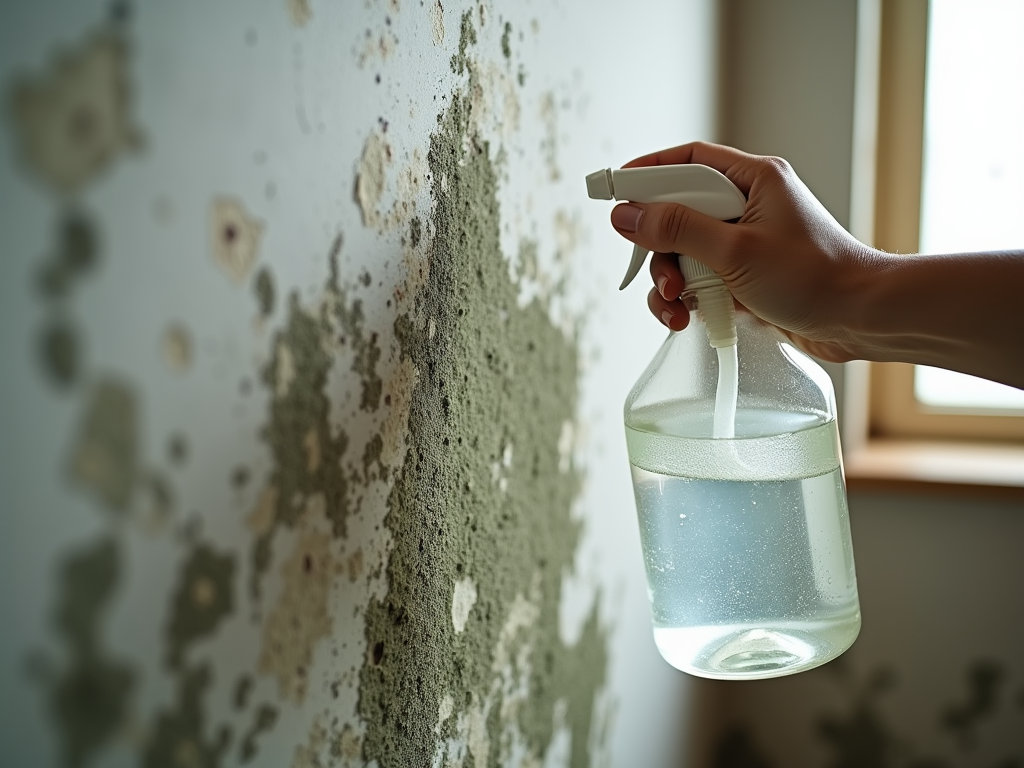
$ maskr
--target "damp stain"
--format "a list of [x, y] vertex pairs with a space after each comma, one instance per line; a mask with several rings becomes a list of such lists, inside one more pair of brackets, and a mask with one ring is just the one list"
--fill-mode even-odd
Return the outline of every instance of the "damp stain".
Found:
[[140, 135], [130, 116], [131, 102], [128, 73], [129, 48], [122, 36], [112, 28], [94, 33], [79, 44], [54, 55], [46, 71], [38, 75], [22, 77], [12, 85], [8, 94], [8, 106], [20, 157], [25, 168], [48, 187], [61, 195], [73, 195], [107, 168], [118, 154], [140, 144]]
[[75, 484], [93, 494], [110, 510], [120, 513], [127, 512], [135, 487], [138, 471], [139, 432], [138, 409], [134, 392], [128, 385], [118, 379], [104, 378], [97, 383], [87, 405], [72, 453], [70, 464], [70, 477]]
[[[395, 328], [403, 356], [416, 370], [408, 420], [407, 455], [390, 494], [385, 522], [394, 542], [387, 568], [388, 592], [366, 608], [367, 659], [360, 673], [359, 712], [367, 727], [362, 756], [386, 768], [416, 764], [455, 765], [463, 759], [449, 736], [468, 743], [476, 765], [500, 765], [515, 738], [524, 741], [530, 758], [539, 762], [554, 735], [555, 706], [562, 707], [571, 737], [571, 767], [588, 765], [595, 697], [604, 683], [608, 654], [605, 634], [593, 609], [575, 646], [565, 647], [559, 636], [558, 607], [563, 569], [571, 568], [581, 528], [570, 512], [582, 480], [575, 466], [560, 473], [558, 444], [562, 424], [574, 418], [578, 394], [578, 345], [554, 326], [541, 302], [517, 306], [518, 289], [500, 249], [496, 173], [487, 145], [474, 133], [471, 100], [455, 92], [432, 137], [427, 158], [431, 175], [433, 241], [429, 244], [428, 273], [414, 300], [414, 310], [398, 317]], [[466, 572], [475, 575], [476, 596], [461, 634], [454, 625], [455, 586]], [[476, 39], [469, 14], [465, 14], [453, 71], [465, 71], [467, 46]], [[448, 696], [454, 707], [437, 738], [438, 712]], [[491, 481], [494, 463], [504, 468], [505, 489]], [[515, 445], [515, 462], [502, 462], [508, 445]]]
[[209, 237], [212, 256], [215, 262], [234, 284], [240, 285], [244, 282], [256, 261], [263, 232], [263, 223], [248, 212], [240, 200], [232, 197], [222, 196], [212, 200], [210, 211]]
[[58, 581], [58, 598], [54, 621], [56, 632], [66, 652], [66, 664], [49, 675], [48, 708], [56, 727], [63, 765], [72, 768], [88, 765], [99, 752], [113, 741], [129, 716], [130, 698], [136, 687], [137, 675], [132, 667], [109, 656], [101, 641], [101, 621], [121, 579], [121, 556], [114, 538], [105, 538], [66, 557], [60, 567]]
[[219, 553], [207, 544], [201, 543], [194, 547], [185, 560], [179, 571], [179, 583], [171, 602], [170, 617], [165, 636], [168, 644], [168, 662], [171, 667], [179, 667], [182, 663], [187, 649], [196, 641], [213, 634], [221, 623], [235, 610], [234, 583], [236, 567], [234, 554], [228, 553]]

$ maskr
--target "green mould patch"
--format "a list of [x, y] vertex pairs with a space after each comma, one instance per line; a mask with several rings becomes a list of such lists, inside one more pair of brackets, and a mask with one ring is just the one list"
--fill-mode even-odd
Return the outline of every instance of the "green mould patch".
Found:
[[395, 328], [402, 350], [419, 372], [411, 398], [407, 456], [390, 495], [385, 522], [394, 539], [387, 570], [388, 594], [371, 601], [366, 612], [367, 658], [361, 670], [359, 712], [366, 725], [363, 757], [387, 768], [444, 763], [445, 739], [465, 739], [477, 767], [498, 765], [509, 758], [512, 738], [523, 738], [533, 758], [542, 759], [560, 717], [571, 733], [572, 767], [587, 766], [595, 698], [605, 679], [608, 645], [594, 608], [575, 647], [565, 647], [558, 636], [561, 575], [572, 566], [582, 527], [570, 512], [582, 479], [573, 467], [559, 464], [558, 436], [574, 418], [578, 398], [579, 348], [553, 325], [541, 302], [518, 307], [517, 291], [500, 248], [496, 172], [487, 148], [471, 133], [468, 101], [456, 92], [431, 139], [428, 157], [432, 182], [434, 239], [429, 249], [429, 278], [415, 299], [415, 314], [398, 317]]
[[81, 365], [81, 346], [77, 331], [73, 324], [63, 317], [54, 317], [42, 331], [38, 344], [39, 357], [43, 368], [52, 383], [61, 388], [72, 386], [79, 377]]
[[115, 591], [120, 578], [120, 557], [115, 540], [106, 537], [93, 545], [66, 558], [60, 569], [58, 586], [59, 594], [55, 618], [56, 631], [66, 650], [66, 667], [50, 676], [48, 699], [50, 712], [57, 728], [63, 765], [73, 768], [89, 764], [97, 753], [114, 739], [127, 718], [131, 693], [135, 689], [136, 675], [130, 666], [108, 658], [100, 645], [100, 620]]
[[260, 433], [271, 452], [273, 469], [249, 524], [258, 537], [253, 552], [252, 594], [258, 595], [260, 578], [269, 566], [272, 537], [278, 526], [294, 527], [311, 499], [321, 498], [334, 536], [344, 537], [347, 517], [352, 509], [352, 485], [359, 471], [342, 463], [350, 440], [345, 430], [333, 430], [330, 421], [330, 402], [324, 389], [338, 349], [350, 349], [354, 356], [351, 370], [359, 375], [361, 384], [360, 408], [371, 413], [380, 407], [383, 385], [376, 368], [381, 356], [377, 333], [367, 333], [361, 300], [350, 302], [339, 281], [338, 262], [342, 241], [340, 234], [333, 243], [329, 255], [330, 274], [325, 286], [325, 300], [315, 309], [303, 308], [296, 293], [290, 294], [286, 326], [273, 338], [271, 359], [262, 372], [262, 380], [272, 393], [268, 421]]
[[202, 766], [206, 768], [216, 768], [222, 764], [222, 759], [231, 742], [231, 730], [226, 726], [221, 727], [213, 739], [207, 737], [207, 718], [203, 702], [205, 695], [212, 684], [213, 677], [209, 665], [204, 664], [183, 670], [178, 677], [177, 699], [174, 708], [161, 711], [157, 716], [141, 759], [142, 768], [180, 768], [184, 766]]
[[44, 298], [53, 300], [66, 297], [78, 282], [90, 272], [95, 269], [100, 257], [99, 236], [92, 221], [79, 210], [66, 211], [57, 227], [57, 240], [56, 249], [42, 266], [37, 275], [37, 287]]
[[127, 512], [135, 487], [138, 471], [139, 429], [137, 404], [133, 390], [126, 384], [113, 378], [104, 378], [97, 383], [85, 412], [71, 457], [70, 476], [77, 485], [91, 492], [108, 508], [119, 513]]
[[469, 9], [462, 14], [460, 26], [460, 36], [458, 50], [451, 58], [450, 65], [453, 72], [457, 74], [464, 74], [469, 66], [467, 55], [468, 46], [477, 44], [477, 34], [472, 22], [472, 14]]
[[254, 279], [253, 286], [254, 293], [256, 297], [258, 309], [261, 317], [266, 318], [272, 314], [274, 309], [276, 296], [274, 283], [272, 275], [270, 271], [266, 266], [259, 270]]
[[180, 582], [172, 600], [170, 620], [166, 635], [168, 646], [168, 664], [173, 667], [179, 666], [189, 645], [195, 641], [212, 634], [223, 619], [230, 615], [234, 608], [234, 597], [235, 557], [229, 553], [220, 554], [205, 544], [199, 544], [192, 550], [180, 571]]

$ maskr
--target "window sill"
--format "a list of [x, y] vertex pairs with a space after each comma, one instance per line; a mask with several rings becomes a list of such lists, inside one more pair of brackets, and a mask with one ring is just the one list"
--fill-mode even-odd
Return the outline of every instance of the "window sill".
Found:
[[872, 439], [845, 457], [844, 464], [848, 487], [851, 491], [937, 493], [1024, 501], [1024, 444], [1005, 445], [929, 440]]

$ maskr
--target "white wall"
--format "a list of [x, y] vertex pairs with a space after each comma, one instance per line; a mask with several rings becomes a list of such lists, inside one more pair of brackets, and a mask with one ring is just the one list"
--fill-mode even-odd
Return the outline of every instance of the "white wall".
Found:
[[[558, 606], [562, 645], [570, 653], [597, 604], [606, 666], [581, 678], [604, 680], [592, 712], [568, 714], [589, 724], [595, 765], [675, 766], [685, 748], [692, 705], [687, 679], [666, 666], [653, 648], [619, 410], [633, 380], [661, 342], [661, 329], [646, 313], [642, 281], [622, 295], [615, 291], [629, 251], [606, 224], [609, 206], [585, 199], [583, 175], [640, 153], [714, 133], [715, 14], [713, 2], [43, 2], [0, 9], [0, 84], [7, 104], [0, 138], [0, 761], [6, 765], [362, 765], [368, 724], [356, 714], [375, 650], [367, 647], [365, 615], [390, 597], [402, 568], [387, 569], [393, 547], [410, 543], [388, 495], [404, 471], [417, 374], [395, 336], [395, 320], [406, 315], [425, 333], [430, 321], [416, 304], [430, 282], [424, 271], [445, 261], [436, 243], [441, 181], [427, 178], [431, 136], [457, 95], [474, 103], [468, 142], [488, 140], [486, 161], [499, 168], [500, 243], [524, 311], [533, 295], [546, 296], [550, 322], [581, 361], [577, 408], [561, 447], [574, 455], [584, 481], [571, 507], [583, 538], [561, 553], [573, 567], [544, 605]], [[538, 716], [554, 729], [550, 743], [529, 746], [524, 714], [539, 695], [521, 667], [502, 669], [529, 690], [420, 703], [432, 719], [384, 727], [400, 744], [407, 727], [431, 729], [436, 712], [436, 745], [406, 745], [467, 766], [490, 749], [503, 764], [586, 764], [561, 705]], [[531, 582], [500, 583], [526, 603], [498, 598], [498, 576], [472, 573], [479, 598], [464, 637], [495, 638], [502, 627], [515, 629], [516, 605], [532, 604]], [[286, 470], [317, 466], [343, 432], [350, 441], [339, 465], [315, 493], [295, 499], [305, 511], [260, 505]], [[312, 441], [275, 442], [262, 428], [312, 418]], [[473, 75], [454, 72], [464, 10], [479, 39], [466, 49]], [[331, 319], [304, 348], [292, 322], [327, 311]], [[256, 275], [266, 268], [274, 286], [275, 306], [265, 317], [254, 294]], [[304, 355], [330, 354], [326, 384], [308, 386]], [[314, 502], [335, 491], [350, 510], [343, 530]], [[250, 590], [260, 541], [272, 554], [258, 598]], [[451, 653], [486, 668], [498, 651], [456, 648]], [[537, 243], [538, 273], [519, 262], [523, 240]], [[487, 721], [480, 702], [526, 702]], [[328, 255], [341, 235], [338, 287], [332, 288]], [[442, 550], [448, 558], [479, 553], [471, 538]], [[525, 534], [511, 561], [530, 557], [539, 534]], [[445, 611], [454, 585], [438, 573], [436, 595]], [[378, 406], [366, 405], [365, 387], [380, 386]], [[545, 379], [515, 385], [543, 395]], [[380, 436], [377, 462], [361, 458]], [[557, 467], [541, 467], [542, 480], [558, 479]], [[415, 688], [411, 669], [391, 670]], [[40, 290], [40, 274], [50, 270], [50, 291]], [[422, 240], [412, 237], [413, 217], [422, 222]], [[444, 348], [421, 359], [447, 360]]]

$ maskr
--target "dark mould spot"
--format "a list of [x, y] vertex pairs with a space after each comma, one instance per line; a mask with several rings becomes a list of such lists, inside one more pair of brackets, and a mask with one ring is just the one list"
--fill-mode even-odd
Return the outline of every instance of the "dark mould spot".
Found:
[[236, 683], [233, 696], [233, 703], [236, 710], [244, 709], [247, 706], [248, 700], [254, 686], [252, 678], [247, 675], [243, 675]]
[[382, 661], [384, 652], [384, 643], [379, 641], [374, 645], [372, 653], [373, 663], [375, 666], [379, 666]]
[[311, 573], [313, 569], [313, 561], [310, 555], [306, 554], [303, 559], [303, 569], [305, 573]]
[[125, 24], [131, 19], [131, 4], [125, 0], [115, 0], [110, 7], [110, 19], [115, 24]]
[[172, 600], [170, 621], [167, 629], [168, 649], [168, 663], [173, 669], [182, 663], [186, 650], [194, 642], [213, 633], [222, 620], [234, 611], [234, 579], [236, 570], [235, 557], [230, 553], [218, 553], [208, 545], [200, 543], [192, 550], [180, 572], [180, 581]]
[[232, 243], [238, 235], [236, 227], [232, 224], [227, 224], [223, 229], [223, 236], [224, 240], [228, 243]]
[[168, 456], [172, 463], [179, 465], [183, 464], [186, 460], [188, 456], [188, 443], [185, 437], [179, 433], [175, 433], [168, 439], [167, 450]]
[[59, 388], [66, 388], [73, 384], [79, 377], [81, 362], [81, 352], [77, 333], [72, 325], [64, 319], [55, 319], [43, 330], [39, 343], [39, 355], [43, 368], [51, 382]]
[[381, 75], [379, 74], [378, 73], [375, 77], [375, 83], [380, 84], [381, 80]]
[[240, 490], [248, 484], [250, 477], [250, 473], [248, 467], [240, 466], [234, 469], [231, 476], [231, 483], [236, 489]]
[[254, 278], [253, 287], [257, 302], [260, 315], [264, 318], [269, 317], [273, 312], [275, 305], [275, 291], [274, 282], [270, 270], [266, 267], [262, 267]]
[[364, 270], [360, 275], [359, 280], [364, 287], [369, 287], [372, 281], [372, 277], [368, 271]]

